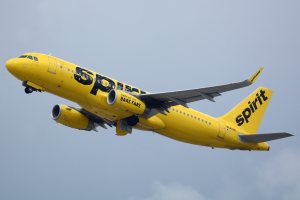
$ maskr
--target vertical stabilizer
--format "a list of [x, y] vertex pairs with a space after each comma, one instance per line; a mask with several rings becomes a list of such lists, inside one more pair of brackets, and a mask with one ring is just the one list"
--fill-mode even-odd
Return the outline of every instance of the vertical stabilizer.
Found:
[[220, 118], [221, 119], [230, 123], [236, 127], [237, 129], [246, 133], [252, 133], [252, 134], [256, 133], [259, 127], [261, 121], [263, 117], [270, 100], [272, 95], [272, 91], [270, 89], [262, 87], [260, 87], [257, 89], [230, 111]]

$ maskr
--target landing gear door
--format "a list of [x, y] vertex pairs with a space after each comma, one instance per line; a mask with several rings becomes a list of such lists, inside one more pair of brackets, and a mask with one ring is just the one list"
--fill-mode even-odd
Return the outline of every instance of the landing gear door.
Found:
[[51, 56], [48, 56], [49, 63], [48, 72], [53, 74], [57, 74], [56, 73], [57, 64], [56, 59]]

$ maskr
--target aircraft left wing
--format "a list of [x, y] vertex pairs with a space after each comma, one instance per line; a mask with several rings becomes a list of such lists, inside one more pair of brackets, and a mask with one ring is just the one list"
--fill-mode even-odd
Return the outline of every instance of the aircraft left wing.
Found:
[[261, 68], [249, 78], [243, 81], [239, 82], [222, 85], [210, 87], [194, 89], [179, 91], [160, 93], [141, 94], [141, 95], [137, 96], [146, 103], [149, 108], [155, 108], [168, 111], [168, 107], [176, 105], [181, 105], [187, 107], [187, 103], [191, 103], [192, 102], [201, 100], [206, 99], [214, 102], [214, 97], [220, 96], [222, 93], [233, 90], [245, 87], [253, 84], [261, 72], [262, 72], [263, 68]]
[[91, 113], [88, 111], [82, 108], [83, 109], [79, 109], [73, 108], [75, 109], [82, 113], [83, 114], [89, 119], [93, 122], [94, 122], [95, 128], [93, 130], [97, 132], [98, 132], [96, 128], [98, 127], [96, 126], [101, 126], [102, 128], [107, 129], [106, 125], [111, 126], [109, 127], [115, 126], [115, 123], [114, 122], [100, 117], [95, 115], [96, 114]]

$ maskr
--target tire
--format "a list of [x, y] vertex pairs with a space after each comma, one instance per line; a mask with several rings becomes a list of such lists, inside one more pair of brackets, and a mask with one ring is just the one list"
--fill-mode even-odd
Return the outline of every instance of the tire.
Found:
[[26, 87], [24, 91], [25, 91], [26, 94], [29, 94], [33, 92], [33, 89], [30, 87]]

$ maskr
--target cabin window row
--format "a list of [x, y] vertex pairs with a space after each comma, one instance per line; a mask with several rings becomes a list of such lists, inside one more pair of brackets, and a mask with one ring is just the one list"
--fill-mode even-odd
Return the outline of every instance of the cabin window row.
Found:
[[207, 121], [208, 120], [201, 119], [201, 118], [191, 114], [185, 112], [180, 110], [178, 110], [174, 108], [172, 108], [172, 111], [176, 112], [183, 115], [191, 118], [198, 121], [206, 124], [211, 125], [211, 122]]

